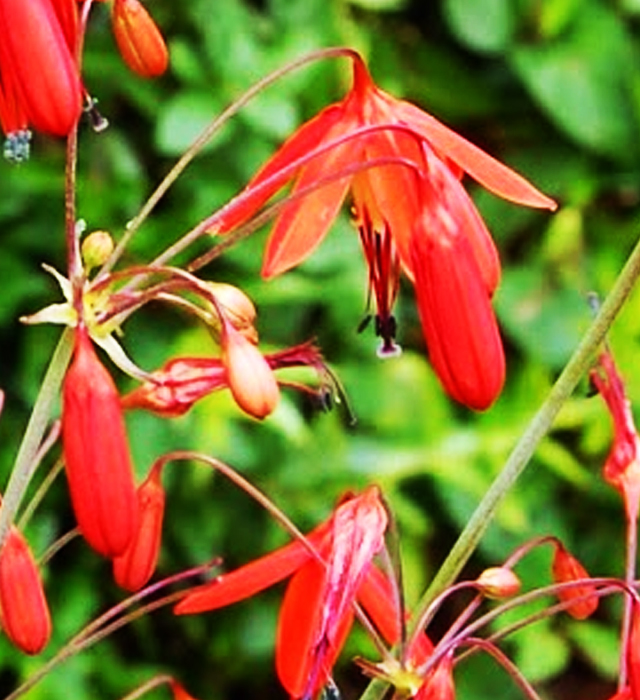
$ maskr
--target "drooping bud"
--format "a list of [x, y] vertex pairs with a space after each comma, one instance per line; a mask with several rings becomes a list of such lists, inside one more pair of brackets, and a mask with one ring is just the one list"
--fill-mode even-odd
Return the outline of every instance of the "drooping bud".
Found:
[[226, 369], [229, 387], [238, 406], [244, 411], [255, 418], [262, 419], [269, 415], [275, 408], [279, 400], [279, 388], [274, 375], [267, 361], [257, 348], [251, 343], [227, 321], [223, 318], [222, 349], [222, 360]]
[[411, 238], [410, 245], [419, 313], [431, 363], [445, 390], [456, 400], [474, 410], [485, 410], [493, 403], [501, 392], [505, 377], [505, 360], [500, 336], [488, 293], [469, 241], [464, 235], [433, 231], [428, 236], [417, 230]]
[[1, 0], [0, 5], [0, 26], [4, 28], [3, 40], [0, 44], [0, 72], [4, 86], [11, 81], [29, 123], [38, 130], [60, 136], [66, 136], [75, 125], [81, 113], [82, 105], [82, 88], [77, 66], [58, 16], [50, 0]]
[[[557, 592], [558, 598], [563, 602], [568, 603], [575, 601], [565, 609], [575, 619], [585, 619], [595, 612], [598, 606], [598, 598], [595, 594], [589, 597], [589, 593], [595, 593], [596, 587], [587, 583], [583, 585], [564, 589]], [[564, 548], [560, 543], [556, 541], [552, 569], [553, 580], [557, 583], [566, 583], [589, 578], [589, 574], [579, 561]]]
[[160, 31], [152, 18], [139, 0], [115, 0], [112, 6], [112, 23], [114, 35], [120, 52], [128, 67], [143, 78], [150, 78], [158, 76], [165, 72], [169, 59], [167, 47]]
[[86, 329], [80, 326], [76, 331], [74, 358], [65, 376], [63, 388], [62, 438], [66, 471], [73, 507], [81, 533], [95, 550], [110, 558], [122, 554], [131, 542], [137, 527], [138, 504], [125, 427], [117, 391], [111, 377], [96, 355]]
[[215, 283], [211, 282], [207, 285], [215, 296], [217, 302], [222, 308], [228, 321], [251, 342], [255, 344], [258, 342], [258, 335], [254, 325], [257, 315], [255, 307], [252, 301], [244, 292], [234, 285], [223, 283]]
[[142, 588], [152, 576], [156, 568], [161, 543], [162, 527], [165, 505], [165, 494], [161, 480], [162, 463], [158, 463], [152, 467], [145, 481], [139, 486], [137, 491], [139, 514], [137, 530], [125, 553], [113, 559], [114, 578], [118, 585], [128, 591], [135, 592]]
[[81, 253], [85, 271], [89, 271], [104, 264], [114, 250], [114, 242], [112, 236], [106, 231], [98, 230], [90, 233], [83, 239], [81, 247]]
[[519, 578], [511, 569], [504, 567], [490, 567], [482, 572], [476, 581], [480, 591], [487, 598], [499, 599], [506, 598], [516, 595], [520, 591], [521, 583]]
[[28, 654], [39, 654], [47, 644], [51, 633], [51, 619], [40, 576], [36, 563], [26, 540], [15, 527], [11, 527], [0, 555], [0, 619], [4, 632], [15, 646]]

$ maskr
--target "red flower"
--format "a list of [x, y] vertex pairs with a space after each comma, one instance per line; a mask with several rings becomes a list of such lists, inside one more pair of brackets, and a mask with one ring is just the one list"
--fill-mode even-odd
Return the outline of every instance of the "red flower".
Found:
[[[416, 285], [420, 314], [435, 369], [446, 389], [458, 400], [474, 408], [485, 408], [495, 400], [503, 384], [504, 366], [501, 346], [489, 300], [499, 280], [500, 268], [495, 246], [473, 203], [459, 182], [464, 171], [500, 197], [528, 206], [555, 209], [555, 203], [532, 186], [527, 181], [412, 104], [394, 98], [376, 87], [359, 57], [353, 53], [354, 85], [344, 100], [329, 107], [299, 129], [252, 179], [247, 188], [212, 220], [211, 232], [224, 233], [246, 220], [279, 189], [294, 177], [293, 193], [315, 187], [314, 191], [285, 205], [268, 240], [262, 275], [270, 278], [301, 262], [317, 247], [351, 188], [356, 219], [369, 270], [369, 281], [377, 307], [377, 332], [382, 338], [382, 354], [397, 352], [392, 308], [398, 288], [399, 269], [403, 269]], [[373, 126], [397, 127], [349, 139], [357, 130]], [[337, 176], [360, 163], [364, 170], [324, 184], [325, 179]], [[366, 168], [367, 163], [383, 159], [403, 160], [405, 164], [393, 163]], [[445, 311], [445, 301], [461, 296], [449, 315]], [[339, 144], [314, 158], [315, 151], [339, 140]], [[291, 173], [283, 170], [303, 158], [305, 163]], [[446, 340], [448, 334], [461, 340], [460, 346]], [[461, 256], [460, 271], [453, 269], [457, 255]], [[448, 271], [438, 272], [442, 264]]]
[[29, 124], [38, 130], [60, 136], [67, 135], [76, 124], [82, 110], [82, 86], [74, 57], [77, 8], [73, 0], [0, 0], [0, 30], [2, 34], [0, 45], [0, 122], [6, 135], [23, 133]]
[[96, 551], [111, 558], [124, 553], [135, 535], [138, 519], [138, 504], [126, 433], [117, 390], [109, 374], [96, 355], [86, 329], [80, 326], [76, 330], [74, 359], [65, 376], [63, 389], [62, 438], [66, 471], [74, 511], [82, 534]]
[[[276, 668], [282, 684], [293, 698], [312, 696], [325, 685], [352, 623], [354, 601], [359, 600], [387, 640], [394, 644], [399, 638], [396, 607], [385, 578], [371, 563], [373, 557], [381, 550], [388, 519], [377, 488], [371, 487], [359, 496], [348, 499], [339, 505], [331, 518], [309, 533], [307, 540], [319, 554], [319, 559], [302, 542], [297, 541], [198, 588], [176, 606], [176, 614], [198, 613], [215, 609], [249, 597], [287, 577], [292, 576], [286, 591], [279, 618], [276, 648]], [[429, 654], [431, 647], [425, 636], [418, 642], [420, 653]]]
[[162, 463], [158, 463], [153, 467], [145, 480], [138, 488], [137, 493], [139, 514], [137, 530], [124, 553], [113, 559], [113, 568], [115, 581], [121, 587], [128, 591], [135, 592], [142, 588], [152, 576], [156, 568], [161, 544], [162, 528], [165, 506], [165, 493], [161, 481]]
[[591, 379], [605, 401], [612, 418], [614, 430], [614, 441], [603, 471], [604, 479], [619, 491], [624, 499], [628, 518], [631, 523], [635, 523], [638, 515], [638, 505], [640, 498], [640, 440], [635, 426], [630, 404], [626, 396], [622, 379], [618, 373], [611, 353], [607, 351], [600, 355], [597, 366], [590, 373]]
[[38, 568], [26, 540], [15, 527], [11, 527], [0, 554], [0, 621], [4, 632], [13, 644], [27, 654], [39, 654], [48, 642], [51, 632], [51, 619]]

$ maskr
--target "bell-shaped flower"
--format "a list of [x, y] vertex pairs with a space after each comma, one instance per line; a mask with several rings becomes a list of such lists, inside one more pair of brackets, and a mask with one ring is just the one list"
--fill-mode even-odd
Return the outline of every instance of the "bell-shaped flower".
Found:
[[110, 558], [123, 554], [133, 540], [138, 522], [138, 502], [125, 427], [118, 392], [110, 375], [97, 356], [84, 325], [75, 329], [75, 344], [74, 357], [65, 377], [63, 387], [62, 430], [63, 451], [72, 504], [81, 533], [95, 550]]
[[73, 0], [6, 0], [0, 0], [0, 26], [3, 38], [0, 44], [0, 121], [6, 134], [23, 133], [28, 125], [40, 131], [59, 136], [67, 136], [81, 115], [83, 90], [74, 54], [75, 49], [74, 22], [77, 17], [77, 3]]
[[156, 77], [164, 73], [168, 65], [169, 55], [163, 36], [152, 18], [139, 0], [113, 0], [111, 14], [113, 31], [120, 53], [128, 67], [143, 78], [149, 78]]
[[[503, 382], [504, 364], [493, 318], [488, 302], [498, 282], [501, 270], [495, 247], [481, 217], [459, 181], [465, 172], [500, 197], [528, 206], [555, 209], [555, 203], [532, 186], [526, 180], [412, 104], [390, 96], [375, 86], [361, 58], [353, 53], [354, 85], [343, 101], [330, 106], [300, 128], [263, 167], [238, 196], [211, 219], [211, 233], [224, 233], [244, 222], [284, 185], [293, 179], [292, 193], [307, 192], [283, 205], [267, 244], [262, 272], [266, 279], [281, 273], [305, 259], [318, 246], [351, 188], [357, 225], [369, 270], [369, 283], [377, 308], [376, 332], [382, 337], [381, 354], [394, 354], [398, 350], [394, 342], [395, 322], [392, 313], [401, 268], [416, 284], [420, 309], [425, 326], [424, 298], [430, 294], [419, 289], [431, 264], [423, 260], [421, 253], [428, 244], [419, 239], [430, 236], [429, 224], [436, 220], [438, 230], [446, 228], [468, 241], [476, 269], [467, 288], [458, 282], [456, 291], [465, 294], [450, 332], [463, 334], [464, 348], [452, 356], [440, 330], [427, 336], [430, 351], [436, 358], [433, 365], [448, 392], [462, 402], [476, 408], [486, 408], [496, 397]], [[472, 313], [479, 309], [483, 317], [477, 329], [461, 330], [461, 313]], [[455, 376], [467, 360], [475, 364], [472, 378]], [[493, 364], [491, 375], [478, 387], [479, 364], [486, 368]], [[470, 300], [480, 284], [484, 291], [476, 309]], [[442, 279], [427, 283], [438, 296], [443, 286]], [[486, 359], [478, 356], [479, 346], [489, 340]], [[458, 280], [469, 271], [470, 261], [466, 259]], [[444, 256], [439, 242], [435, 255]], [[434, 323], [427, 323], [425, 331], [434, 329]], [[369, 133], [353, 136], [368, 127]], [[427, 211], [435, 204], [437, 211]]]
[[124, 553], [114, 558], [113, 563], [114, 579], [118, 585], [126, 590], [133, 592], [138, 591], [149, 581], [156, 569], [161, 543], [162, 529], [165, 507], [165, 493], [161, 479], [163, 463], [155, 463], [145, 481], [137, 488], [138, 508], [139, 513], [137, 529], [132, 539]]
[[[333, 666], [350, 628], [354, 614], [353, 602], [360, 602], [382, 635], [392, 644], [399, 640], [398, 609], [388, 583], [382, 573], [373, 566], [372, 559], [383, 547], [388, 518], [377, 488], [371, 487], [358, 496], [352, 497], [342, 502], [331, 517], [306, 536], [308, 545], [298, 540], [194, 590], [175, 607], [176, 614], [194, 614], [216, 609], [247, 598], [291, 575], [280, 612], [276, 648], [276, 668], [281, 682], [292, 698], [311, 697], [329, 681]], [[421, 661], [431, 652], [431, 645], [422, 634], [415, 646]]]
[[3, 631], [14, 645], [27, 654], [38, 654], [46, 647], [51, 634], [51, 619], [38, 568], [28, 544], [24, 537], [15, 527], [11, 527], [0, 553], [0, 621]]

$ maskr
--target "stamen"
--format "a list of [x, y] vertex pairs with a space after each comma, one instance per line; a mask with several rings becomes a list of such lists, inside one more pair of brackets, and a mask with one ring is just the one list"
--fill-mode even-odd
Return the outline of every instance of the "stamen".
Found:
[[27, 129], [23, 129], [9, 134], [6, 139], [3, 146], [3, 157], [12, 164], [17, 164], [28, 160], [30, 153], [30, 147], [31, 131]]

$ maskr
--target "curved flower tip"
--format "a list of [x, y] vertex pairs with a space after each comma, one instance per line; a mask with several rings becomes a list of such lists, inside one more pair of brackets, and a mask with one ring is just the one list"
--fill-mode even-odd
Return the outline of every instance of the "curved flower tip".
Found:
[[127, 549], [136, 531], [138, 519], [138, 503], [124, 422], [117, 390], [111, 377], [96, 355], [86, 329], [81, 326], [76, 329], [74, 357], [65, 377], [63, 387], [62, 440], [66, 471], [72, 503], [79, 527], [84, 537], [95, 550], [110, 558], [120, 555]]
[[474, 410], [484, 410], [490, 407], [500, 394], [505, 380], [505, 360], [498, 328], [487, 291], [468, 240], [460, 234], [448, 235], [442, 232], [442, 220], [431, 216], [430, 225], [423, 228], [433, 233], [412, 235], [410, 247], [415, 277], [415, 287], [420, 318], [432, 365], [444, 388], [451, 397]]
[[115, 39], [122, 57], [128, 67], [143, 78], [152, 78], [163, 74], [167, 69], [169, 58], [168, 50], [163, 37], [155, 22], [141, 3], [137, 0], [115, 0], [112, 7], [112, 24]]
[[[557, 592], [557, 596], [562, 602], [571, 603], [566, 609], [567, 613], [576, 619], [582, 620], [594, 613], [598, 606], [598, 597], [592, 594], [596, 592], [596, 586], [585, 583], [584, 585], [567, 588]], [[552, 565], [552, 573], [555, 583], [567, 583], [589, 578], [589, 574], [579, 561], [564, 548], [558, 541], [555, 546], [555, 550]]]
[[161, 544], [162, 528], [165, 506], [165, 493], [161, 480], [163, 462], [153, 466], [145, 481], [139, 486], [137, 491], [139, 514], [137, 529], [129, 545], [124, 553], [113, 560], [114, 579], [121, 588], [133, 592], [140, 590], [154, 574], [157, 564]]
[[25, 539], [16, 528], [12, 527], [9, 531], [6, 541], [0, 553], [0, 620], [3, 630], [12, 643], [27, 654], [38, 654], [46, 647], [51, 634], [51, 622], [49, 610], [38, 569], [30, 549]]
[[[4, 100], [0, 99], [1, 120], [5, 131], [9, 120], [11, 132], [25, 130], [28, 124], [41, 131], [59, 136], [66, 136], [78, 121], [82, 110], [82, 88], [77, 66], [64, 31], [70, 27], [66, 22], [64, 30], [50, 0], [1, 0], [0, 5], [0, 27], [11, 28], [3, 31], [3, 38], [0, 48], [0, 70]], [[69, 12], [76, 12], [72, 6]], [[16, 117], [20, 123], [14, 123]]]

